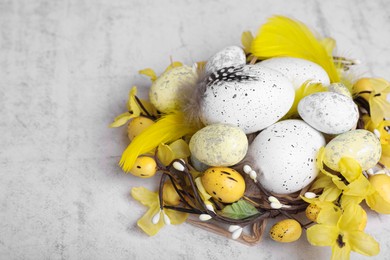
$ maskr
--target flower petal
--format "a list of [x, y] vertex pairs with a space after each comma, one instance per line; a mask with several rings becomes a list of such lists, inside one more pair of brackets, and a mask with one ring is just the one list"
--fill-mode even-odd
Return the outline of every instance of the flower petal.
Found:
[[131, 189], [131, 193], [132, 197], [144, 205], [150, 207], [155, 207], [155, 205], [158, 205], [159, 207], [159, 203], [158, 194], [155, 192], [153, 192], [143, 187], [135, 187]]
[[164, 144], [160, 144], [157, 149], [157, 156], [160, 161], [166, 166], [170, 164], [174, 159], [174, 154], [172, 150], [169, 145]]
[[331, 260], [349, 260], [350, 258], [350, 253], [351, 249], [349, 245], [347, 244], [346, 244], [342, 247], [341, 247], [337, 244], [335, 244], [332, 248], [332, 253]]
[[358, 179], [349, 184], [346, 189], [345, 189], [343, 194], [352, 196], [356, 196], [364, 198], [369, 195], [373, 193], [375, 191], [372, 186], [368, 180], [365, 176], [361, 175]]
[[346, 179], [346, 180], [350, 183], [357, 179], [362, 173], [362, 169], [360, 165], [357, 161], [352, 158], [346, 157], [342, 157], [339, 162], [339, 168], [341, 173]]
[[174, 158], [177, 159], [182, 159], [186, 158], [190, 156], [190, 152], [188, 144], [182, 139], [178, 139], [169, 145], [174, 155]]
[[325, 203], [321, 204], [321, 210], [318, 215], [317, 220], [318, 223], [327, 225], [336, 226], [340, 218], [342, 213], [341, 209], [332, 203], [328, 202], [330, 203]]
[[358, 230], [365, 216], [365, 213], [361, 206], [360, 206], [356, 204], [350, 204], [343, 209], [344, 211], [338, 223], [339, 228], [344, 231], [349, 232], [349, 231]]
[[338, 236], [338, 230], [336, 226], [333, 226], [321, 224], [316, 224], [307, 229], [307, 238], [310, 244], [317, 246], [333, 246], [336, 242], [336, 240]]
[[169, 209], [164, 209], [164, 211], [168, 216], [170, 218], [171, 224], [175, 225], [182, 224], [184, 222], [185, 222], [189, 215], [188, 213], [181, 212]]
[[339, 189], [336, 185], [332, 183], [328, 188], [325, 188], [323, 192], [320, 196], [320, 200], [324, 201], [328, 201], [332, 202], [336, 200], [339, 196], [341, 194], [342, 190]]
[[378, 242], [371, 236], [361, 231], [355, 231], [353, 232], [349, 232], [348, 235], [348, 241], [350, 245], [352, 250], [358, 253], [368, 256], [373, 256], [378, 254], [380, 250], [380, 247]]
[[161, 215], [160, 217], [159, 221], [156, 225], [152, 223], [152, 219], [156, 214], [160, 213], [161, 214], [160, 209], [158, 205], [154, 206], [156, 207], [151, 207], [137, 222], [137, 224], [144, 232], [150, 236], [156, 235], [158, 232], [164, 225], [163, 217]]

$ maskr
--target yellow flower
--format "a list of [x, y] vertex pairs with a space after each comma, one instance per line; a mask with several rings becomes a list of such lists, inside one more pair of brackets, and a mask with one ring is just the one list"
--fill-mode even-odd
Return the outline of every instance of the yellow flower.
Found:
[[[133, 86], [129, 93], [128, 98], [128, 100], [126, 104], [127, 108], [127, 112], [123, 113], [115, 118], [113, 123], [110, 124], [110, 127], [119, 127], [125, 124], [131, 119], [140, 116], [141, 114], [151, 116], [156, 116], [157, 112], [153, 105], [148, 101], [144, 100], [141, 100], [136, 97], [137, 91], [137, 87]], [[139, 102], [141, 102], [143, 106], [140, 106]]]
[[178, 139], [170, 144], [171, 145], [161, 144], [158, 146], [157, 155], [160, 161], [165, 165], [169, 165], [173, 160], [178, 159], [184, 159], [190, 156], [190, 152], [188, 144], [182, 139]]
[[341, 208], [333, 203], [334, 202], [324, 200], [321, 197], [312, 199], [302, 196], [302, 199], [308, 203], [316, 206], [321, 209], [320, 210], [317, 217], [314, 221], [318, 222], [318, 219], [321, 219], [320, 215], [326, 216], [329, 218], [333, 218], [335, 222], [336, 221], [337, 221], [341, 214]]
[[[150, 78], [151, 81], [153, 82], [158, 78], [157, 75], [153, 69], [149, 68], [145, 68], [145, 69], [139, 71], [139, 74], [144, 75]], [[176, 67], [179, 67], [184, 65], [180, 62], [174, 61], [174, 62], [172, 61], [170, 65], [166, 68], [164, 72], [166, 72]]]
[[377, 125], [386, 118], [390, 118], [390, 103], [387, 99], [387, 97], [390, 92], [390, 83], [384, 79], [378, 78], [360, 78], [354, 85], [354, 93], [366, 99], [369, 103], [371, 119], [375, 125]]
[[360, 164], [352, 158], [346, 157], [342, 157], [339, 162], [340, 175], [333, 174], [325, 169], [323, 161], [324, 150], [320, 149], [317, 161], [317, 166], [325, 176], [321, 175], [312, 185], [311, 189], [323, 188], [323, 194], [319, 196], [322, 200], [333, 201], [339, 197], [342, 192], [342, 206], [349, 203], [349, 202], [360, 203], [363, 199], [372, 194], [374, 190], [367, 179], [362, 173], [362, 170]]
[[384, 214], [390, 214], [390, 176], [389, 176], [385, 174], [375, 174], [377, 175], [370, 176], [369, 179], [370, 182], [375, 189], [375, 192], [371, 195], [366, 198], [366, 201], [369, 207], [377, 212]]
[[390, 128], [390, 120], [385, 120], [380, 122], [379, 124], [375, 125], [371, 119], [368, 115], [364, 115], [363, 118], [364, 124], [364, 128], [372, 132], [376, 132], [379, 134], [381, 146], [382, 148], [382, 155], [380, 161], [383, 164], [388, 168], [390, 168], [390, 132], [386, 129]]
[[161, 210], [159, 202], [159, 196], [157, 192], [152, 192], [147, 189], [143, 187], [134, 187], [131, 191], [131, 195], [138, 201], [149, 208], [147, 212], [138, 220], [137, 224], [144, 232], [150, 236], [157, 234], [160, 229], [166, 224], [173, 224], [175, 225], [183, 223], [188, 217], [188, 213], [185, 213], [169, 209], [165, 209]]
[[338, 260], [349, 259], [350, 253], [351, 250], [364, 255], [371, 256], [375, 255], [379, 253], [379, 244], [369, 235], [358, 229], [363, 221], [364, 223], [364, 210], [359, 205], [351, 204], [345, 208], [343, 213], [337, 218], [331, 217], [326, 214], [320, 213], [317, 220], [319, 224], [314, 225], [307, 229], [307, 239], [312, 245], [319, 246], [332, 246], [332, 259]]

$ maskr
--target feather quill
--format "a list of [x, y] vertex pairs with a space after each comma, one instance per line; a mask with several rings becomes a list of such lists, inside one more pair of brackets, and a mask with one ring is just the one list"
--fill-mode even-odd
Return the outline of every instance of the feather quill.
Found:
[[300, 22], [283, 16], [273, 16], [259, 30], [258, 34], [252, 42], [251, 52], [260, 59], [265, 59], [275, 57], [292, 57], [305, 59], [319, 64], [328, 74], [331, 82], [340, 82], [340, 73], [333, 60], [331, 51], [332, 47], [328, 38], [323, 39], [321, 40], [317, 39], [307, 26]]
[[192, 125], [187, 123], [188, 122], [182, 112], [177, 112], [165, 115], [139, 135], [135, 137], [123, 153], [119, 164], [125, 172], [129, 172], [132, 168], [138, 156], [142, 154], [150, 151], [155, 148], [162, 143], [168, 143], [176, 140], [184, 136], [189, 135], [195, 133], [198, 129]]

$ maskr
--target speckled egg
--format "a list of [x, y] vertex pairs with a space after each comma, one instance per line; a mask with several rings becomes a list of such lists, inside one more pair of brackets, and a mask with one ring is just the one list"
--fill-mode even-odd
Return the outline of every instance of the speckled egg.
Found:
[[344, 95], [332, 92], [319, 92], [307, 96], [300, 101], [298, 105], [298, 110], [299, 114], [304, 121], [314, 128], [326, 134], [340, 134], [350, 130], [356, 126], [359, 118], [359, 114], [357, 106], [352, 99]]
[[134, 165], [130, 171], [131, 174], [138, 177], [144, 178], [148, 178], [152, 177], [156, 174], [157, 170], [157, 166], [156, 162], [153, 157], [145, 156], [141, 156], [136, 159]]
[[359, 162], [363, 170], [367, 170], [375, 166], [378, 162], [381, 156], [381, 152], [382, 152], [380, 143], [378, 139], [374, 134], [369, 131], [361, 129], [350, 131], [337, 136], [328, 143], [325, 148], [324, 155], [324, 162], [327, 166], [336, 171], [339, 171], [338, 163], [342, 157], [350, 157], [354, 159]]
[[258, 180], [266, 190], [279, 194], [289, 194], [300, 190], [312, 182], [318, 174], [318, 170], [315, 164], [317, 154], [319, 149], [325, 145], [325, 140], [322, 134], [301, 120], [284, 120], [273, 125], [262, 131], [254, 140], [251, 144], [248, 152], [253, 168], [258, 170]]
[[166, 113], [172, 112], [174, 110], [180, 108], [182, 99], [181, 92], [186, 86], [195, 84], [197, 77], [192, 68], [187, 66], [179, 66], [167, 71], [154, 81], [150, 89], [149, 93], [149, 97], [152, 104], [160, 111]]
[[224, 203], [232, 203], [240, 199], [244, 195], [245, 189], [245, 183], [244, 179], [241, 174], [233, 169], [225, 167], [212, 167], [205, 171], [204, 175], [201, 178], [202, 184], [208, 194], [217, 200]]
[[328, 86], [328, 91], [333, 92], [340, 94], [341, 94], [350, 98], [352, 98], [352, 95], [349, 89], [342, 83], [333, 83]]
[[239, 128], [235, 126], [223, 124], [215, 124], [204, 127], [193, 135], [190, 141], [189, 146], [191, 153], [196, 159], [205, 164], [211, 166], [231, 166], [241, 161], [246, 154], [248, 146], [248, 141], [244, 132]]
[[314, 83], [321, 83], [324, 85], [329, 85], [330, 81], [329, 76], [323, 68], [317, 64], [307, 60], [303, 59], [288, 57], [277, 57], [275, 58], [268, 59], [256, 64], [258, 66], [270, 68], [278, 71], [287, 77], [293, 84], [295, 89], [301, 87], [301, 85], [307, 81]]
[[128, 125], [127, 134], [128, 132], [128, 137], [130, 140], [131, 141], [137, 136], [145, 130], [145, 129], [154, 124], [154, 122], [152, 119], [145, 117], [141, 116], [133, 118]]
[[216, 71], [225, 67], [229, 67], [234, 66], [234, 67], [239, 66], [246, 64], [246, 56], [242, 48], [241, 48], [237, 46], [231, 46], [225, 48], [214, 55], [210, 58], [208, 60], [205, 67], [206, 72], [210, 73]]
[[274, 240], [278, 242], [286, 243], [293, 242], [299, 239], [302, 233], [302, 229], [301, 226], [298, 221], [297, 221], [293, 219], [286, 219], [276, 223], [276, 224], [271, 227], [270, 232], [270, 237]]
[[292, 105], [294, 100], [295, 92], [291, 83], [279, 72], [263, 67], [259, 67], [252, 65], [248, 65], [241, 67], [234, 67], [222, 69], [210, 75], [207, 81], [206, 89], [201, 102], [200, 117], [203, 123], [207, 125], [218, 123], [222, 123], [235, 125], [241, 128], [247, 134], [261, 130], [274, 123], [286, 114]]

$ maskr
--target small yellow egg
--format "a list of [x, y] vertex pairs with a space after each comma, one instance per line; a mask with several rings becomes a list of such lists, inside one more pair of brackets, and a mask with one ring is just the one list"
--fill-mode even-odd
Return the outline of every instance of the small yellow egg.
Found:
[[163, 200], [167, 205], [172, 206], [176, 206], [180, 204], [180, 197], [178, 193], [176, 191], [172, 183], [170, 181], [165, 183], [164, 182], [163, 191]]
[[366, 199], [366, 201], [369, 207], [373, 210], [379, 213], [386, 214], [390, 214], [390, 176], [389, 176], [385, 174], [377, 174], [369, 177], [369, 181], [376, 191], [371, 195], [369, 195]]
[[233, 169], [225, 167], [214, 167], [207, 169], [201, 179], [203, 186], [209, 195], [221, 202], [226, 203], [232, 203], [240, 199], [244, 195], [245, 189], [245, 183], [244, 179], [241, 174]]
[[157, 166], [156, 161], [151, 157], [145, 156], [141, 156], [136, 159], [136, 160], [133, 167], [130, 171], [131, 174], [138, 177], [145, 178], [149, 178], [155, 175], [157, 171]]
[[300, 223], [293, 219], [286, 219], [279, 222], [272, 226], [270, 230], [270, 237], [275, 241], [284, 243], [293, 242], [299, 239], [302, 233], [302, 229]]
[[128, 125], [127, 134], [128, 132], [128, 137], [130, 140], [131, 141], [137, 136], [141, 133], [147, 128], [153, 124], [154, 124], [154, 121], [146, 117], [141, 116], [133, 118]]
[[316, 222], [318, 215], [321, 210], [321, 208], [317, 205], [313, 203], [311, 205], [310, 203], [306, 209], [305, 213], [307, 218], [312, 221]]

